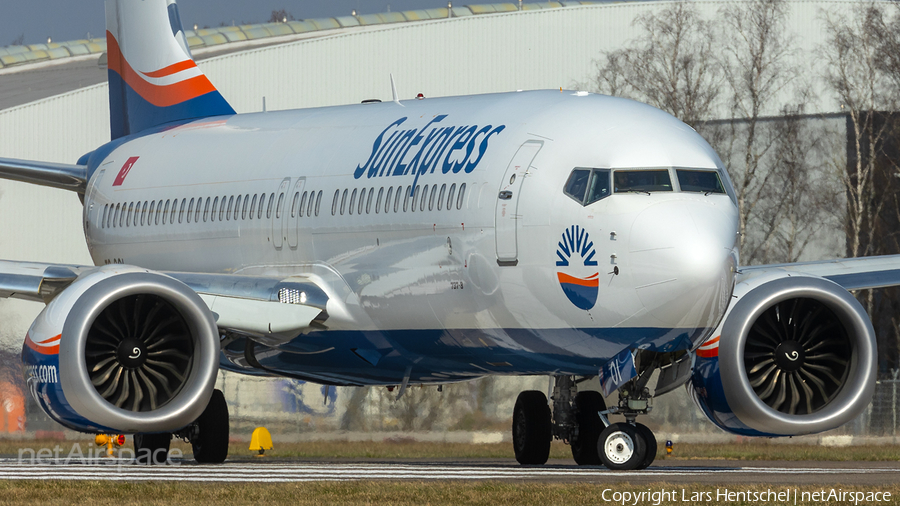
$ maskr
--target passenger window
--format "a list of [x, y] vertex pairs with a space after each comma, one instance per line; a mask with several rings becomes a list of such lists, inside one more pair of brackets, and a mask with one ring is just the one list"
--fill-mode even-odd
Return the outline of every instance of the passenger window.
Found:
[[[316, 195], [315, 192], [310, 192], [309, 201], [306, 212], [307, 217], [313, 216], [313, 212], [314, 206], [313, 202]], [[320, 201], [322, 194], [321, 189], [318, 193], [318, 198]], [[318, 206], [316, 205], [315, 215], [318, 216]]]
[[442, 184], [440, 192], [437, 201], [437, 208], [439, 211], [442, 210], [443, 206], [443, 202], [446, 191], [446, 184]]
[[358, 191], [357, 189], [354, 189], [351, 195], [349, 206], [349, 214], [352, 215], [354, 214], [355, 204], [356, 199]]
[[276, 215], [276, 219], [280, 219], [282, 214], [284, 202], [285, 193], [280, 193], [279, 196], [277, 205], [275, 211]]
[[256, 212], [256, 208], [258, 197], [258, 195], [254, 194], [250, 208], [249, 216], [251, 220], [254, 219], [254, 216]]
[[234, 221], [238, 221], [240, 217], [241, 204], [242, 200], [242, 196], [238, 195], [235, 203], [232, 217]]
[[296, 192], [292, 200], [291, 207], [291, 218], [293, 218], [297, 217], [297, 208], [299, 201], [300, 193]]
[[456, 189], [456, 185], [455, 183], [451, 185], [447, 200], [446, 209], [449, 210], [447, 211], [452, 210], [452, 205], [454, 201], [455, 193]]
[[642, 170], [628, 171], [616, 170], [614, 173], [614, 190], [616, 193], [633, 192], [640, 192], [642, 193], [660, 191], [672, 191], [671, 181], [668, 170]]
[[191, 198], [188, 205], [187, 214], [187, 223], [191, 223], [192, 222], [192, 218], [194, 207], [195, 199]]
[[585, 205], [591, 204], [610, 195], [610, 191], [609, 170], [605, 169], [594, 169], [590, 182], [587, 198]]
[[178, 216], [178, 223], [183, 223], [186, 206], [187, 202], [186, 199], [182, 199], [181, 204], [180, 210]]
[[425, 211], [427, 199], [428, 199], [429, 191], [429, 185], [424, 185], [421, 196], [421, 203], [419, 209], [421, 211]]
[[215, 198], [212, 205], [210, 217], [210, 221], [214, 222], [216, 219], [216, 214], [218, 209], [219, 197], [215, 197]]
[[266, 210], [266, 218], [269, 219], [271, 218], [273, 205], [274, 203], [274, 197], [275, 193], [269, 195], [268, 204]]
[[257, 212], [257, 216], [256, 214], [257, 219], [262, 219], [263, 214], [265, 205], [266, 197], [267, 193], [263, 193], [261, 194], [260, 195], [259, 202], [259, 206]]
[[369, 190], [367, 199], [366, 204], [366, 214], [370, 214], [371, 212], [372, 202], [374, 198], [374, 188], [370, 188]]
[[306, 205], [307, 201], [307, 192], [304, 192], [302, 196], [301, 200], [299, 204], [299, 217], [303, 217], [304, 215], [304, 209]]
[[100, 228], [105, 228], [105, 226], [107, 219], [109, 208], [109, 204], [104, 205], [104, 209], [100, 219]]
[[160, 222], [160, 211], [163, 205], [161, 200], [159, 201], [155, 201], [156, 205], [156, 209], [154, 213], [154, 224], [159, 226]]
[[144, 201], [142, 204], [141, 214], [139, 223], [142, 227], [145, 223], [146, 215], [147, 214], [148, 202]]
[[591, 171], [590, 169], [575, 169], [572, 172], [565, 186], [564, 193], [583, 205], [585, 199], [585, 195], [590, 177]]
[[457, 209], [459, 210], [461, 209], [464, 202], [464, 197], [466, 189], [466, 183], [462, 183], [459, 190], [459, 195], [457, 201]]
[[164, 209], [162, 216], [162, 224], [164, 225], [167, 223], [168, 213], [171, 201], [167, 199], [165, 204]]
[[[320, 207], [323, 194], [324, 193], [320, 190], [317, 195], [316, 201], [315, 212], [315, 216], [318, 216], [319, 214]], [[312, 205], [312, 198], [310, 198], [310, 205]]]
[[247, 218], [247, 214], [250, 202], [250, 196], [249, 194], [245, 194], [243, 202], [242, 212], [241, 216], [242, 220], [246, 220]]
[[115, 212], [113, 216], [112, 222], [112, 226], [113, 228], [117, 227], [119, 219], [120, 210], [121, 204], [116, 204]]
[[391, 207], [392, 201], [393, 191], [393, 187], [389, 187], [385, 199], [385, 203], [384, 212], [385, 214], [389, 213]]
[[225, 218], [227, 222], [228, 221], [229, 221], [232, 215], [233, 208], [234, 202], [234, 197], [233, 195], [229, 197], [227, 209]]
[[131, 220], [133, 212], [134, 204], [132, 201], [128, 206], [127, 215], [126, 213], [124, 222], [125, 220], [124, 226], [127, 226], [126, 227], [131, 225]]
[[380, 213], [381, 206], [383, 199], [384, 189], [385, 188], [381, 187], [378, 193], [375, 208], [376, 215]]
[[357, 214], [362, 214], [363, 212], [364, 204], [366, 197], [366, 190], [367, 189], [363, 188], [360, 193]]
[[437, 191], [437, 185], [433, 185], [432, 188], [428, 206], [429, 211], [432, 211], [434, 208], [434, 204]]
[[403, 210], [405, 213], [407, 206], [407, 202], [409, 197], [410, 187], [408, 187], [406, 192], [403, 191], [403, 187], [399, 186], [397, 191], [395, 205], [395, 212], [397, 212], [398, 207], [398, 203], [401, 197], [401, 194], [403, 194]]
[[210, 197], [207, 197], [205, 202], [203, 214], [203, 221], [204, 223], [208, 221], [209, 217], [210, 204], [211, 202]]
[[[348, 195], [348, 189], [345, 189], [342, 194], [341, 200], [340, 215], [344, 215], [345, 211], [345, 207]], [[351, 203], [351, 207], [352, 209], [352, 205]]]
[[718, 175], [717, 171], [686, 170], [678, 169], [676, 171], [681, 191], [686, 192], [698, 192], [710, 194], [722, 194], [726, 193]]
[[421, 192], [420, 191], [421, 186], [417, 185], [413, 191], [411, 199], [412, 199], [411, 206], [411, 212], [415, 212], [417, 207], [418, 199]]
[[169, 218], [170, 224], [175, 224], [176, 212], [178, 205], [178, 200], [174, 198], [172, 207], [171, 214]]

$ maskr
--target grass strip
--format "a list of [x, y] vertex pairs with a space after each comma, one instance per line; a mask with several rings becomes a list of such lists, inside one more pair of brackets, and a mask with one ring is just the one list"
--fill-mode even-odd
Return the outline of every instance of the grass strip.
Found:
[[[526, 506], [629, 504], [664, 506], [702, 503], [743, 504], [793, 504], [796, 493], [798, 505], [829, 504], [900, 504], [900, 490], [879, 490], [851, 485], [780, 487], [761, 485], [715, 485], [659, 483], [639, 486], [629, 484], [470, 482], [410, 482], [374, 481], [271, 484], [110, 483], [59, 481], [45, 482], [0, 481], [0, 504], [41, 505], [55, 503], [62, 498], [69, 504], [89, 503], [97, 506], [158, 505], [205, 505], [230, 506], [268, 504], [323, 505], [373, 504], [382, 505], [483, 505], [512, 504]], [[866, 495], [874, 492], [891, 493], [890, 498], [876, 502]], [[770, 495], [769, 491], [788, 495], [787, 502]], [[663, 496], [661, 491], [669, 491], [669, 495]], [[723, 495], [726, 489], [733, 495]]]

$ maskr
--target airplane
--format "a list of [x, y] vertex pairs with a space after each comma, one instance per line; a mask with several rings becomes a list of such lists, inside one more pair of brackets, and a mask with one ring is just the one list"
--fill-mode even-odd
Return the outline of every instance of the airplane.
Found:
[[[631, 100], [560, 89], [439, 98], [388, 101], [301, 110], [237, 114], [195, 63], [185, 39], [175, 0], [108, 0], [106, 6], [111, 140], [70, 165], [0, 158], [0, 177], [77, 192], [83, 203], [83, 230], [94, 266], [0, 261], [0, 296], [46, 303], [25, 337], [22, 356], [29, 391], [41, 408], [59, 424], [79, 432], [133, 434], [139, 462], [164, 463], [173, 436], [190, 442], [199, 463], [219, 463], [227, 459], [228, 405], [214, 383], [219, 369], [256, 376], [294, 378], [326, 385], [399, 387], [399, 396], [411, 385], [439, 385], [493, 375], [546, 375], [552, 377], [552, 392], [526, 391], [517, 396], [511, 438], [518, 463], [544, 465], [554, 438], [570, 443], [575, 463], [624, 470], [647, 468], [656, 456], [656, 436], [636, 419], [651, 412], [653, 398], [685, 385], [706, 417], [727, 432], [753, 436], [789, 436], [830, 430], [856, 417], [870, 401], [875, 384], [875, 335], [868, 315], [849, 291], [900, 284], [900, 257], [881, 257], [771, 266], [739, 266], [737, 196], [722, 161], [698, 133], [669, 114]], [[578, 387], [591, 378], [599, 378], [603, 393]], [[604, 397], [616, 392], [618, 404], [606, 407]]]

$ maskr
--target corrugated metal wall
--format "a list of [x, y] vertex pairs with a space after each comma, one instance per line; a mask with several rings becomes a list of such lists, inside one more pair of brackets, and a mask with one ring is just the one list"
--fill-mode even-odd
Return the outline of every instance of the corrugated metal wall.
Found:
[[[237, 53], [204, 61], [200, 66], [239, 112], [260, 111], [265, 96], [269, 110], [356, 103], [365, 98], [391, 98], [389, 74], [393, 73], [402, 99], [420, 92], [429, 97], [511, 91], [518, 89], [571, 88], [590, 81], [595, 71], [594, 61], [602, 50], [612, 50], [640, 35], [631, 22], [639, 13], [665, 8], [667, 1], [574, 7], [360, 28], [352, 32]], [[0, 112], [0, 156], [71, 163], [109, 139], [107, 88], [101, 85]], [[71, 263], [89, 263], [80, 223], [81, 207], [75, 194], [0, 180], [0, 258]], [[793, 1], [791, 21], [799, 49], [797, 59], [808, 65], [813, 78], [818, 72], [811, 63], [814, 49], [823, 41], [822, 16], [824, 11], [847, 12], [859, 2], [831, 1]], [[725, 2], [695, 2], [711, 18]], [[817, 110], [826, 111], [837, 109], [837, 103], [823, 92]], [[0, 311], [9, 306], [13, 302], [1, 302]], [[35, 313], [41, 306], [30, 306]]]

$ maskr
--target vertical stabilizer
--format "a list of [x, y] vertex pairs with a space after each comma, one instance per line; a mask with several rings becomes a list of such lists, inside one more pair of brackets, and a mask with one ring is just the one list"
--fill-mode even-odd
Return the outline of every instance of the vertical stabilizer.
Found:
[[183, 30], [175, 0], [107, 0], [106, 8], [109, 90], [112, 140], [164, 124], [205, 117], [234, 114], [235, 112], [193, 61]]

